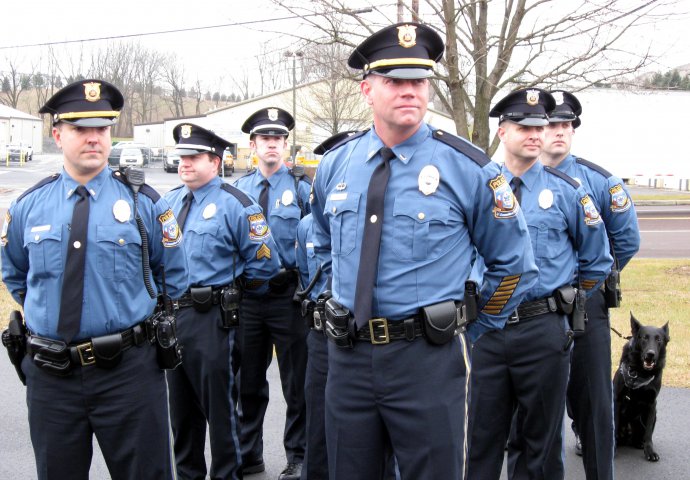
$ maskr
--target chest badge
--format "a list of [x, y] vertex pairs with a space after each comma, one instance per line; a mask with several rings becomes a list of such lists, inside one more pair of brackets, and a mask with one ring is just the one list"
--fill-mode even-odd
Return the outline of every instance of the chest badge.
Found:
[[418, 179], [419, 190], [425, 195], [429, 195], [437, 191], [440, 181], [440, 174], [438, 170], [435, 166], [431, 165], [426, 165], [420, 172]]
[[543, 209], [549, 209], [553, 204], [553, 199], [554, 199], [552, 190], [545, 189], [540, 192], [538, 199], [539, 206]]
[[204, 219], [208, 219], [212, 217], [216, 214], [217, 210], [217, 206], [213, 203], [209, 203], [204, 209], [202, 213], [202, 215]]
[[293, 203], [294, 199], [294, 195], [292, 191], [290, 190], [285, 190], [281, 196], [281, 200], [282, 204], [287, 206]]
[[120, 199], [115, 202], [113, 206], [113, 214], [116, 220], [122, 223], [129, 221], [131, 214], [131, 209], [129, 203], [124, 200]]

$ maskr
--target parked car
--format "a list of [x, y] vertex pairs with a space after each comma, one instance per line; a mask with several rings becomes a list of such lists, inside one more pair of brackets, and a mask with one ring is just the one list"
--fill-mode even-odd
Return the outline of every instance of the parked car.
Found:
[[111, 152], [108, 158], [109, 165], [116, 167], [120, 165], [120, 156], [124, 149], [129, 148], [138, 148], [142, 154], [143, 160], [143, 165], [148, 165], [151, 159], [151, 148], [145, 144], [127, 141], [117, 143], [111, 148]]
[[223, 154], [222, 161], [220, 168], [220, 175], [223, 176], [232, 175], [234, 172], [234, 157], [230, 149], [226, 149]]
[[16, 144], [11, 144], [6, 146], [2, 160], [5, 160], [8, 155], [10, 161], [18, 161], [22, 160], [27, 161], [31, 161], [33, 154], [33, 150], [31, 146], [27, 146]]
[[119, 162], [119, 167], [136, 166], [144, 166], [144, 157], [142, 151], [138, 148], [124, 147], [121, 151]]
[[166, 154], [163, 159], [163, 167], [165, 171], [169, 173], [178, 171], [180, 160], [180, 156], [172, 151]]

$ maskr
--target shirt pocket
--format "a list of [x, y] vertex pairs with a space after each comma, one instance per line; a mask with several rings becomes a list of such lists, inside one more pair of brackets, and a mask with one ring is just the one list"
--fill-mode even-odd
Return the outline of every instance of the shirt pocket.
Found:
[[55, 278], [60, 276], [63, 272], [62, 225], [57, 225], [45, 230], [38, 232], [27, 229], [24, 235], [24, 247], [28, 250], [29, 264], [33, 275], [37, 278]]
[[98, 268], [100, 275], [107, 279], [114, 280], [122, 280], [131, 278], [137, 275], [142, 275], [141, 250], [141, 237], [137, 229], [131, 224], [124, 224], [120, 225], [97, 225], [96, 230], [96, 244]]
[[555, 259], [565, 254], [572, 249], [565, 219], [559, 210], [549, 209], [537, 215], [531, 215], [527, 220], [534, 253], [536, 258], [544, 258]]
[[[355, 247], [356, 241], [358, 237], [358, 213], [361, 195], [360, 193], [348, 192], [345, 198], [341, 199], [333, 200], [332, 196], [326, 201], [325, 208], [325, 213], [329, 219], [331, 240], [331, 250], [333, 255], [347, 255], [351, 253]], [[341, 195], [344, 193], [336, 193], [335, 195]]]
[[294, 202], [289, 205], [282, 205], [278, 208], [273, 209], [270, 214], [269, 225], [272, 235], [280, 244], [294, 247], [296, 238], [297, 226], [301, 216], [301, 210]]
[[213, 252], [213, 248], [216, 243], [220, 243], [222, 239], [219, 239], [219, 224], [211, 221], [207, 221], [185, 226], [184, 234], [186, 237], [184, 240], [185, 249], [192, 260], [196, 259], [207, 258]]
[[437, 258], [443, 254], [453, 242], [448, 241], [453, 232], [450, 223], [450, 204], [444, 201], [436, 200], [432, 202], [421, 201], [417, 198], [413, 201], [400, 197], [395, 200], [393, 209], [395, 240], [393, 244], [393, 249], [402, 259], [421, 260]]

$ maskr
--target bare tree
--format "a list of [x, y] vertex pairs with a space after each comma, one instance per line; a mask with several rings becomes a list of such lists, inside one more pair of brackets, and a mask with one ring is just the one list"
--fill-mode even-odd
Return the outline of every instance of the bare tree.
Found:
[[162, 68], [162, 80], [166, 83], [169, 88], [164, 98], [172, 114], [176, 117], [181, 117], [185, 115], [184, 106], [184, 67], [179, 63], [175, 54], [171, 54], [166, 59]]
[[[441, 104], [452, 115], [458, 133], [492, 154], [498, 144], [497, 138], [490, 140], [488, 112], [499, 90], [533, 86], [548, 88], [556, 85], [577, 90], [594, 85], [609, 84], [639, 70], [650, 62], [649, 47], [633, 51], [624, 49], [625, 41], [639, 26], [668, 17], [675, 0], [611, 0], [572, 2], [552, 0], [513, 0], [505, 2], [492, 2], [488, 0], [426, 0], [422, 2], [413, 1], [410, 7], [403, 5], [409, 19], [415, 18], [436, 28], [445, 40], [446, 52], [437, 69], [437, 78], [433, 85]], [[373, 32], [395, 21], [398, 3], [374, 8], [374, 12], [361, 14], [348, 9], [345, 0], [316, 0], [307, 4], [296, 0], [276, 1], [293, 14], [302, 16], [305, 28], [295, 30], [295, 40], [322, 43], [336, 42], [351, 47]]]
[[155, 86], [158, 82], [160, 78], [164, 57], [161, 53], [151, 50], [141, 49], [140, 47], [136, 56], [132, 60], [134, 64], [133, 76], [135, 96], [131, 102], [131, 109], [136, 112], [135, 122], [140, 123], [147, 123], [151, 121], [158, 109], [155, 94]]
[[18, 68], [18, 63], [14, 60], [5, 57], [5, 61], [7, 65], [5, 68], [0, 69], [3, 73], [0, 77], [2, 84], [0, 91], [0, 103], [16, 109], [19, 104], [20, 98], [23, 93], [31, 88], [31, 76], [26, 73], [21, 73]]

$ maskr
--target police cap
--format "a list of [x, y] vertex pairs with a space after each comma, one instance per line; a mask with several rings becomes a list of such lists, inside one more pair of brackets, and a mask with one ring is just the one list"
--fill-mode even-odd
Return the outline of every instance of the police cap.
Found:
[[52, 125], [63, 122], [82, 127], [101, 127], [114, 125], [117, 121], [124, 103], [124, 99], [120, 91], [113, 85], [105, 81], [94, 79], [88, 79], [72, 83], [64, 87], [54, 94], [43, 106], [38, 112], [42, 114], [52, 114]]
[[550, 92], [554, 98], [556, 105], [553, 111], [549, 112], [549, 123], [557, 123], [571, 121], [573, 128], [577, 128], [581, 123], [580, 116], [582, 112], [582, 108], [580, 103], [576, 97], [571, 93], [564, 90], [554, 90]]
[[282, 136], [287, 137], [290, 131], [294, 128], [295, 122], [293, 117], [287, 111], [274, 107], [261, 109], [255, 112], [247, 118], [241, 128], [242, 132], [249, 134], [252, 137], [257, 134], [271, 136]]
[[328, 138], [314, 148], [314, 154], [318, 155], [322, 155], [342, 141], [353, 134], [357, 133], [356, 129], [351, 131], [345, 131], [337, 133]]
[[489, 113], [489, 117], [499, 117], [499, 123], [508, 120], [526, 126], [544, 126], [548, 125], [548, 113], [554, 109], [555, 105], [555, 100], [548, 91], [537, 88], [529, 88], [527, 89], [521, 89], [510, 93], [502, 99], [493, 107]]
[[348, 60], [348, 65], [353, 68], [362, 70], [364, 78], [371, 73], [393, 78], [406, 79], [426, 78], [432, 76], [435, 63], [441, 59], [444, 49], [443, 41], [437, 32], [427, 25], [412, 22], [396, 24], [383, 28], [366, 39], [353, 51]]
[[231, 146], [232, 144], [211, 131], [194, 124], [188, 123], [183, 123], [176, 126], [173, 130], [173, 136], [176, 143], [175, 149], [175, 153], [181, 156], [186, 155], [193, 155], [206, 152], [213, 154], [221, 158], [225, 149]]

